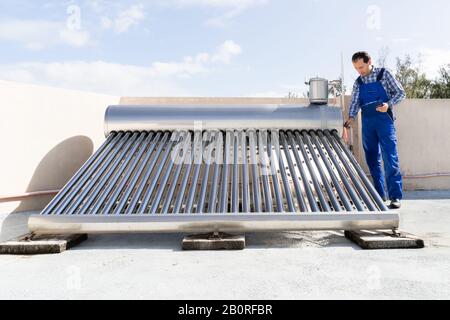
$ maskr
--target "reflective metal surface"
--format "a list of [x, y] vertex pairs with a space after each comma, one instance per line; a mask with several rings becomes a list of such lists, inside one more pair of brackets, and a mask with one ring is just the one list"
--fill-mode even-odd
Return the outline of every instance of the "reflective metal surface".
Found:
[[340, 139], [336, 131], [322, 130], [257, 130], [169, 131], [113, 132], [105, 143], [86, 163], [44, 210], [39, 217], [31, 217], [29, 223], [31, 230], [38, 233], [88, 231], [94, 232], [151, 231], [207, 231], [214, 227], [222, 231], [340, 229], [356, 229], [393, 228], [398, 226], [398, 215], [387, 211], [386, 207], [373, 188], [356, 161]]
[[227, 106], [220, 105], [215, 106], [122, 106], [110, 106], [105, 113], [105, 136], [113, 132], [127, 131], [186, 130], [219, 130], [278, 129], [283, 130], [300, 128], [306, 130], [312, 129], [335, 130], [341, 135], [343, 126], [342, 108], [322, 105], [307, 107], [303, 106], [281, 105]]
[[327, 79], [319, 78], [312, 78], [309, 82], [309, 99], [311, 104], [327, 104], [328, 102], [329, 90], [329, 83]]
[[357, 213], [313, 213], [297, 214], [287, 213], [283, 214], [275, 213], [247, 214], [202, 214], [180, 215], [137, 215], [103, 216], [76, 215], [72, 216], [51, 216], [34, 215], [29, 218], [29, 228], [36, 233], [43, 234], [105, 233], [172, 232], [193, 232], [197, 233], [217, 231], [226, 232], [245, 232], [290, 231], [313, 230], [354, 230], [387, 229], [397, 228], [399, 224], [399, 214], [389, 212], [377, 213]]

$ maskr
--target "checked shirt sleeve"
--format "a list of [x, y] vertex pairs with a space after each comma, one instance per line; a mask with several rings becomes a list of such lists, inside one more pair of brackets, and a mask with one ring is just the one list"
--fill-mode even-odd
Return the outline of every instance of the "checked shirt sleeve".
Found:
[[385, 80], [387, 88], [391, 97], [391, 98], [388, 102], [389, 107], [393, 107], [394, 105], [398, 104], [406, 98], [406, 95], [404, 89], [399, 81], [394, 77], [390, 71], [386, 70], [385, 73]]
[[349, 117], [353, 118], [357, 118], [356, 117], [360, 109], [359, 94], [359, 85], [357, 81], [356, 81], [353, 87], [352, 93], [352, 97], [351, 102], [349, 109]]

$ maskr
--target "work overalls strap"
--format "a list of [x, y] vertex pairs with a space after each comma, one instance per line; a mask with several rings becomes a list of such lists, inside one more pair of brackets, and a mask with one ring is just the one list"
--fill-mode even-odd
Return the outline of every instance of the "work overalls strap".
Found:
[[362, 78], [358, 78], [360, 93], [359, 97], [362, 114], [362, 140], [367, 163], [376, 189], [381, 197], [387, 196], [384, 184], [385, 182], [385, 175], [381, 168], [381, 158], [384, 162], [388, 191], [390, 199], [402, 199], [402, 180], [398, 157], [396, 132], [394, 124], [393, 114], [390, 107], [387, 112], [380, 112], [375, 109], [381, 105], [388, 102], [389, 98], [387, 93], [381, 82], [385, 73], [385, 69], [381, 69], [374, 83], [363, 83]]

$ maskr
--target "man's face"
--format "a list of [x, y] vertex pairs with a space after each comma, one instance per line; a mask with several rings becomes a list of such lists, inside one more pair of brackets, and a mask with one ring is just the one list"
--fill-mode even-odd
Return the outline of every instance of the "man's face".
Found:
[[365, 76], [371, 73], [371, 68], [372, 62], [370, 58], [366, 64], [363, 59], [360, 59], [355, 62], [353, 62], [353, 65], [358, 73], [362, 76]]

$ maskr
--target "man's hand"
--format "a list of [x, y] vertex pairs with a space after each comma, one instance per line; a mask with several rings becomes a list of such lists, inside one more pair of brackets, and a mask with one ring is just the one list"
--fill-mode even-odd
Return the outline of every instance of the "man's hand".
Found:
[[379, 112], [386, 113], [388, 111], [389, 105], [386, 103], [384, 103], [384, 104], [376, 108], [377, 111]]
[[347, 128], [351, 128], [353, 126], [354, 122], [354, 118], [348, 118], [348, 120], [344, 123], [344, 127]]

